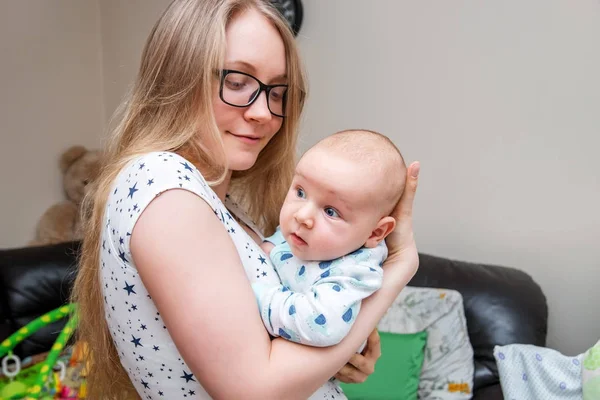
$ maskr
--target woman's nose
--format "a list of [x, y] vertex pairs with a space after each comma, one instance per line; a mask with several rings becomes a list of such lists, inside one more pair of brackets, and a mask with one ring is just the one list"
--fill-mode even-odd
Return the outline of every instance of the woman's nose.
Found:
[[266, 92], [262, 91], [259, 95], [257, 99], [251, 104], [245, 112], [246, 118], [252, 120], [257, 121], [262, 123], [267, 122], [271, 120], [272, 116], [267, 103], [267, 99]]
[[314, 224], [314, 219], [312, 213], [311, 207], [310, 205], [306, 205], [298, 209], [294, 215], [295, 218], [298, 223], [304, 225], [307, 229], [312, 229], [312, 228]]

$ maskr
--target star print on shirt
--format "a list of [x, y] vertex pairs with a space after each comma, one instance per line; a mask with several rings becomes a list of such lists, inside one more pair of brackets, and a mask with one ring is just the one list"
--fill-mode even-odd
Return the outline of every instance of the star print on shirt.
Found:
[[195, 383], [195, 380], [192, 373], [189, 374], [185, 372], [187, 371], [183, 370], [183, 376], [181, 376], [179, 377], [186, 380], [186, 383], [190, 381], [194, 381]]
[[128, 261], [125, 256], [125, 253], [119, 250], [119, 257], [123, 262], [127, 263]]
[[143, 347], [143, 346], [140, 341], [141, 341], [141, 338], [134, 338], [136, 337], [132, 335], [133, 340], [129, 341], [134, 344], [137, 349], [138, 346]]
[[139, 189], [136, 188], [137, 184], [137, 181], [132, 188], [131, 186], [129, 189], [129, 193], [127, 197], [129, 198], [133, 198], [133, 194], [139, 190]]
[[193, 170], [187, 162], [183, 163], [185, 162], [180, 162], [180, 164], [184, 166], [185, 169], [191, 171], [189, 172], [193, 172]]
[[135, 285], [130, 285], [125, 281], [126, 286], [123, 289], [127, 291], [128, 292], [128, 296], [133, 293], [133, 294], [137, 294], [133, 289]]

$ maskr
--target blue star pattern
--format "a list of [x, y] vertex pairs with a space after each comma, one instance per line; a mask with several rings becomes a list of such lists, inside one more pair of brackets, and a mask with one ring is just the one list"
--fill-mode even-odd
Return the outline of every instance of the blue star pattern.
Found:
[[261, 282], [254, 283], [253, 287], [264, 324], [271, 335], [280, 336], [292, 341], [307, 345], [323, 347], [337, 344], [346, 336], [353, 324], [360, 309], [361, 301], [380, 288], [383, 280], [383, 271], [380, 266], [387, 256], [387, 248], [384, 241], [374, 248], [362, 248], [352, 253], [334, 260], [326, 261], [304, 261], [294, 257], [279, 228], [274, 235], [264, 240], [275, 244], [269, 256], [281, 280], [278, 285]]
[[193, 192], [207, 202], [224, 226], [237, 249], [250, 282], [279, 283], [279, 279], [268, 258], [237, 221], [233, 214], [251, 228], [255, 226], [234, 202], [228, 196], [223, 203], [208, 185], [193, 164], [176, 154], [168, 152], [156, 152], [146, 154], [134, 160], [119, 173], [107, 202], [104, 217], [104, 227], [100, 256], [102, 285], [106, 319], [122, 363], [142, 399], [211, 399], [176, 349], [162, 318], [138, 274], [130, 252], [130, 237], [136, 222], [143, 211], [154, 198], [169, 189], [184, 189]]

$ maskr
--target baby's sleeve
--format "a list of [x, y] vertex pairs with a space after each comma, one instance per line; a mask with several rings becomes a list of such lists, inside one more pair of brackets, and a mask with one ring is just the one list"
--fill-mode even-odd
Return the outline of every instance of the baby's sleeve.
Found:
[[271, 243], [275, 246], [276, 246], [285, 242], [285, 239], [281, 231], [280, 227], [277, 227], [276, 231], [270, 236], [265, 238], [264, 241]]
[[307, 263], [304, 268], [316, 268], [319, 272], [309, 291], [305, 293], [293, 291], [285, 285], [263, 286], [253, 285], [258, 301], [260, 313], [266, 327], [271, 335], [279, 336], [298, 343], [320, 347], [330, 346], [339, 343], [349, 332], [360, 310], [361, 301], [372, 294], [381, 287], [383, 279], [383, 271], [381, 266], [387, 255], [387, 249], [384, 244], [372, 249], [363, 248], [345, 257], [329, 262]]

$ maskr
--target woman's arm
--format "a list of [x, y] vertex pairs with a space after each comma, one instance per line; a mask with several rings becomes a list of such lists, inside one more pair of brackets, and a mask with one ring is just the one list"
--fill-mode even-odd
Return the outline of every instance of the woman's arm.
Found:
[[141, 215], [132, 233], [131, 248], [133, 258], [139, 273], [154, 301], [178, 349], [196, 377], [214, 399], [244, 398], [249, 399], [305, 399], [339, 370], [371, 332], [399, 292], [417, 269], [413, 259], [407, 265], [400, 257], [385, 269], [383, 287], [363, 303], [363, 309], [349, 335], [338, 345], [327, 348], [316, 348], [300, 345], [281, 339], [270, 340], [260, 318], [254, 297], [237, 252], [224, 227], [204, 201], [192, 193], [180, 190], [170, 190], [156, 198]]

